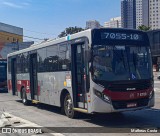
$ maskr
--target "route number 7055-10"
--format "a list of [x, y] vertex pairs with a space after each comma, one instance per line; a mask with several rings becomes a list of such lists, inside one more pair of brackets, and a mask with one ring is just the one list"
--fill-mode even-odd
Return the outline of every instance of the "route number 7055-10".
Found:
[[123, 40], [139, 40], [139, 37], [141, 37], [137, 34], [133, 34], [119, 33], [106, 33], [106, 32], [102, 34], [102, 38], [105, 39], [110, 39]]

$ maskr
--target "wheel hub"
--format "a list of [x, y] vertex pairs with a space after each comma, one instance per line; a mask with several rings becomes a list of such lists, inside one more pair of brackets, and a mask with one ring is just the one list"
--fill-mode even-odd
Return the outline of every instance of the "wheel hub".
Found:
[[69, 110], [73, 109], [70, 107], [72, 107], [72, 103], [70, 99], [68, 99], [67, 102], [67, 109]]

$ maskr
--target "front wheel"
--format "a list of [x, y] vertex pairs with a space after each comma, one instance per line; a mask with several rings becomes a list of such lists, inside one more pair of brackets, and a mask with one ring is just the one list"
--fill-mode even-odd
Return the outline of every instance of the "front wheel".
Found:
[[66, 95], [64, 99], [64, 111], [67, 117], [68, 116], [70, 118], [75, 118], [77, 114], [77, 112], [73, 110], [73, 106], [74, 108], [73, 104], [70, 94], [69, 93], [67, 94]]
[[22, 102], [24, 105], [28, 105], [28, 102], [26, 92], [24, 87], [22, 90]]

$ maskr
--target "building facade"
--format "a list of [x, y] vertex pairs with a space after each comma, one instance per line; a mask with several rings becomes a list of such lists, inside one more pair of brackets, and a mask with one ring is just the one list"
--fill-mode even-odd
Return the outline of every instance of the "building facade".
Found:
[[121, 17], [117, 17], [115, 18], [111, 18], [110, 21], [104, 23], [104, 27], [111, 28], [121, 28]]
[[149, 0], [136, 0], [136, 28], [137, 28], [142, 25], [144, 25], [148, 27], [149, 25]]
[[137, 28], [142, 25], [143, 16], [142, 7], [142, 0], [136, 0], [136, 28]]
[[[160, 29], [160, 0], [122, 0], [121, 3], [121, 7], [122, 23], [122, 27], [127, 28], [137, 28], [142, 25], [144, 25], [148, 27], [151, 27], [152, 30], [159, 29]], [[136, 27], [134, 27], [134, 24], [136, 24]], [[132, 23], [133, 25], [133, 26], [131, 25]], [[134, 10], [135, 8], [135, 12]]]
[[34, 44], [33, 40], [32, 42], [28, 42], [14, 43], [6, 43], [4, 47], [0, 50], [0, 58], [7, 59], [7, 54], [20, 50], [27, 48]]
[[0, 42], [7, 43], [19, 42], [23, 42], [23, 29], [19, 27], [14, 26], [2, 23], [0, 23]]
[[0, 23], [0, 51], [3, 49], [6, 44], [11, 43], [16, 43], [23, 42], [23, 29], [21, 28], [6, 24], [2, 23]]
[[122, 26], [124, 28], [128, 28], [132, 29], [136, 28], [136, 0], [121, 0], [121, 12]]
[[148, 27], [149, 27], [149, 0], [142, 0], [142, 24], [140, 25], [144, 25]]
[[[159, 29], [160, 29], [160, 0], [136, 0], [136, 10], [137, 14], [136, 15], [136, 19], [137, 27], [141, 25], [143, 25], [151, 27], [152, 30]], [[142, 11], [142, 15], [141, 13]]]
[[160, 0], [136, 0], [136, 26], [138, 29], [138, 26], [143, 25], [150, 27], [151, 27], [152, 30], [159, 29], [160, 29]]
[[151, 28], [151, 29], [155, 30], [156, 29], [160, 29], [160, 0], [149, 0], [149, 25]]
[[90, 20], [86, 22], [86, 29], [90, 29], [99, 28], [101, 27], [100, 24], [97, 20]]

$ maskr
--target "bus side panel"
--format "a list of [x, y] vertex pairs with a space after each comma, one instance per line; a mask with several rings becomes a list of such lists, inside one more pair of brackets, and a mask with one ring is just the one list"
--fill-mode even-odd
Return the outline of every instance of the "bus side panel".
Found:
[[21, 99], [21, 91], [22, 87], [24, 87], [26, 91], [28, 101], [29, 100], [31, 100], [30, 91], [30, 86], [29, 73], [24, 73], [26, 74], [17, 74], [17, 87], [18, 95]]
[[8, 86], [7, 84], [8, 88], [8, 91], [11, 95], [12, 93], [12, 87], [11, 74], [8, 74], [7, 76], [7, 80]]
[[68, 86], [63, 83], [66, 81], [66, 75], [71, 74], [71, 72], [48, 72], [46, 73], [38, 73], [38, 83], [40, 87], [40, 91], [39, 100], [40, 102], [45, 103], [51, 105], [58, 106], [62, 105], [60, 103], [60, 99], [61, 91], [64, 89], [68, 90], [71, 96], [72, 96], [72, 92], [71, 89], [72, 91], [71, 85], [72, 84], [68, 83]]
[[97, 96], [95, 94], [93, 90], [98, 90], [99, 92], [103, 92], [104, 88], [103, 87], [98, 85], [91, 80], [90, 85], [91, 83], [91, 88], [90, 86], [91, 92], [91, 99], [92, 97], [91, 101], [91, 105], [90, 112], [93, 113], [91, 112], [95, 112], [99, 113], [97, 112], [102, 113], [111, 113], [112, 111], [112, 109], [111, 104], [108, 103], [101, 99]]

